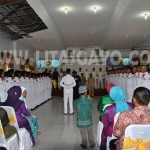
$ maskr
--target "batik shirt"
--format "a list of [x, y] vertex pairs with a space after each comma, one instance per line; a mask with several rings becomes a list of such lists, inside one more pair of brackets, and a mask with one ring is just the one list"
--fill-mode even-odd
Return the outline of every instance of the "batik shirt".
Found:
[[116, 142], [117, 150], [122, 150], [123, 148], [123, 144], [125, 133], [125, 131], [126, 127], [132, 124], [150, 124], [150, 109], [149, 111], [148, 107], [144, 106], [138, 106], [140, 107], [136, 107], [132, 110], [123, 112], [120, 114], [116, 124], [115, 123], [114, 131], [115, 132], [113, 132], [116, 137], [118, 137], [118, 140]]

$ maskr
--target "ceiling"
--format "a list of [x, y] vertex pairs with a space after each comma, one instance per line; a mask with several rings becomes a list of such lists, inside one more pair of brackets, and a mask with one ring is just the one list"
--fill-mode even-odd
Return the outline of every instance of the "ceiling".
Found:
[[33, 32], [36, 32], [45, 29], [47, 29], [46, 25], [43, 22], [38, 16], [36, 13], [30, 6], [27, 2], [26, 0], [1, 0], [0, 3], [0, 29], [3, 33], [5, 31], [6, 34], [1, 34], [2, 37], [7, 38], [7, 37], [13, 40], [17, 40], [23, 38], [30, 38], [29, 34]]
[[[43, 50], [48, 49], [65, 49], [68, 47], [85, 47], [98, 46], [104, 49], [125, 49], [141, 45], [141, 43], [148, 41], [150, 38], [150, 15], [146, 21], [144, 18], [144, 13], [150, 13], [150, 0], [27, 0], [28, 3], [43, 22], [48, 29], [44, 30], [42, 29], [37, 32], [27, 33], [31, 38], [27, 38], [20, 40], [25, 44], [29, 45], [32, 49], [39, 49]], [[96, 14], [89, 8], [96, 5], [100, 7]], [[65, 6], [66, 7], [70, 7], [70, 11], [66, 14], [60, 9]], [[34, 17], [32, 21], [37, 20]]]

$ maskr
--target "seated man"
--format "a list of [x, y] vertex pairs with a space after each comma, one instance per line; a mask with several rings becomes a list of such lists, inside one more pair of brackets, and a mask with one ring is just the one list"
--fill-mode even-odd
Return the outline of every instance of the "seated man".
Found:
[[[123, 112], [120, 114], [116, 124], [115, 123], [114, 131], [115, 132], [113, 132], [116, 137], [118, 137], [118, 140], [113, 144], [113, 142], [111, 142], [110, 147], [111, 149], [111, 145], [112, 145], [116, 145], [116, 149], [118, 150], [122, 150], [123, 148], [123, 144], [124, 138], [126, 127], [132, 124], [150, 124], [150, 111], [148, 107], [148, 105], [150, 102], [150, 92], [147, 88], [143, 87], [139, 87], [135, 89], [133, 96], [133, 100], [132, 100], [135, 107], [133, 110]], [[113, 149], [111, 150], [114, 150], [114, 146], [113, 147]]]

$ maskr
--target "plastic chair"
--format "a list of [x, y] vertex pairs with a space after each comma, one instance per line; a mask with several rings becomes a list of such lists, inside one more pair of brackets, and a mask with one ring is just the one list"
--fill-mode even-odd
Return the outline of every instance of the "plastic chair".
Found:
[[7, 148], [7, 150], [18, 150], [19, 148], [17, 134], [12, 135], [12, 136], [7, 139], [5, 137], [2, 125], [1, 120], [0, 121], [0, 146]]
[[[135, 141], [133, 142], [136, 142], [138, 138], [142, 139], [144, 143], [145, 142], [149, 141], [149, 146], [150, 144], [150, 125], [130, 125], [126, 128], [125, 133], [125, 139], [127, 138], [129, 138], [133, 140]], [[136, 147], [134, 147], [126, 149], [127, 150], [136, 150]], [[149, 147], [145, 147], [145, 149], [143, 147], [143, 150], [148, 150], [150, 149], [150, 147], [148, 148]], [[125, 145], [125, 140], [124, 141], [124, 147]]]
[[29, 132], [24, 128], [19, 128], [18, 123], [17, 121], [15, 112], [13, 108], [9, 106], [0, 106], [3, 108], [7, 111], [8, 117], [9, 117], [10, 125], [16, 127], [17, 130], [19, 135], [19, 150], [30, 150], [31, 146], [33, 145], [32, 142]]

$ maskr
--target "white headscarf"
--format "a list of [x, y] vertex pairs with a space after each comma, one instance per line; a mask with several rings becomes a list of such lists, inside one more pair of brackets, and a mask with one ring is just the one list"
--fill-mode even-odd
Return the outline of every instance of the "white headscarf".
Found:
[[[21, 97], [19, 99], [23, 101], [24, 101], [26, 109], [28, 109], [28, 106], [27, 106], [25, 98], [21, 95]], [[25, 91], [27, 91], [27, 90], [24, 86], [20, 86], [22, 93]]]

